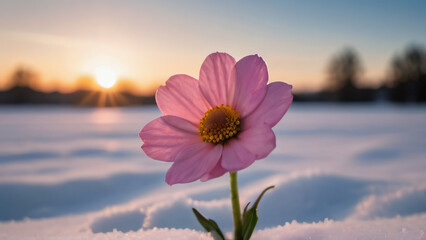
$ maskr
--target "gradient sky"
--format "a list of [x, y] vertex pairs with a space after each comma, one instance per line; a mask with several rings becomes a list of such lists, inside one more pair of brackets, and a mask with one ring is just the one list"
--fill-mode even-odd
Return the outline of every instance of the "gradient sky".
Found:
[[122, 77], [135, 80], [145, 90], [165, 82], [172, 74], [183, 73], [198, 77], [199, 69], [203, 60], [208, 54], [218, 51], [230, 53], [238, 60], [243, 56], [256, 53], [263, 57], [268, 64], [270, 81], [284, 81], [293, 85], [296, 91], [320, 89], [326, 81], [325, 69], [331, 57], [345, 46], [354, 47], [360, 55], [365, 71], [363, 78], [365, 84], [374, 86], [384, 80], [391, 58], [411, 43], [426, 45], [426, 1], [293, 1], [105, 1], [6, 1], [0, 0], [0, 88], [5, 85], [16, 66], [26, 66], [36, 71], [43, 81], [42, 89], [52, 89], [60, 83], [71, 83], [83, 75], [91, 75], [98, 66], [106, 66], [115, 70]]

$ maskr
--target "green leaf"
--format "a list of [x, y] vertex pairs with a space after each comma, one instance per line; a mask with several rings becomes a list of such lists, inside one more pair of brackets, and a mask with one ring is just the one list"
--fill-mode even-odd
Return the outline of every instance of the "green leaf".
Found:
[[250, 202], [248, 202], [243, 211], [243, 219], [244, 221], [244, 217], [247, 211], [248, 205], [249, 207]]
[[264, 189], [255, 202], [251, 208], [247, 210], [248, 207], [250, 203], [248, 203], [244, 209], [243, 216], [243, 220], [242, 235], [244, 240], [249, 240], [254, 230], [258, 220], [257, 209], [259, 203], [261, 199], [267, 190], [274, 188], [274, 186], [267, 187], [269, 188]]
[[194, 208], [192, 208], [193, 211], [198, 221], [203, 227], [206, 231], [211, 233], [212, 237], [216, 240], [225, 240], [225, 238], [219, 227], [215, 221], [207, 218], [200, 213]]
[[243, 226], [242, 231], [243, 239], [246, 240], [250, 239], [251, 235], [254, 230], [258, 220], [257, 211], [257, 209], [253, 208], [252, 208], [247, 211], [243, 221]]

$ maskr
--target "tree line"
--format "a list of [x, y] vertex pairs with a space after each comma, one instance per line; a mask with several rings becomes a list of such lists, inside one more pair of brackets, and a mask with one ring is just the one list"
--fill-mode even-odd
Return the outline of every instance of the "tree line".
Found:
[[328, 84], [326, 88], [323, 92], [323, 96], [328, 94], [328, 97], [338, 101], [372, 101], [376, 100], [380, 97], [387, 100], [395, 102], [422, 102], [426, 101], [426, 52], [424, 48], [418, 45], [410, 45], [403, 52], [394, 56], [390, 63], [389, 71], [387, 74], [387, 79], [379, 89], [363, 89], [358, 87], [361, 76], [364, 70], [363, 65], [359, 56], [353, 48], [348, 48], [344, 49], [332, 58], [327, 68]]
[[[394, 102], [426, 102], [426, 51], [421, 45], [409, 45], [402, 53], [396, 54], [390, 62], [389, 68], [386, 79], [381, 87], [375, 89], [371, 88], [361, 88], [359, 84], [363, 73], [364, 69], [361, 59], [355, 49], [351, 48], [345, 48], [332, 57], [326, 68], [327, 78], [327, 83], [322, 91], [315, 93], [295, 93], [294, 101], [328, 101], [351, 102], [368, 102], [380, 100], [386, 100]], [[71, 94], [49, 93], [44, 93], [33, 90], [39, 81], [39, 76], [27, 68], [18, 68], [12, 75], [10, 79], [10, 89], [6, 91], [0, 92], [0, 103], [6, 104], [13, 103], [55, 103], [60, 104], [63, 102], [73, 104], [79, 100], [80, 96], [90, 94], [88, 90], [81, 90]], [[154, 97], [150, 96], [142, 98], [129, 93], [124, 92], [131, 100], [132, 104], [147, 103], [154, 103]]]

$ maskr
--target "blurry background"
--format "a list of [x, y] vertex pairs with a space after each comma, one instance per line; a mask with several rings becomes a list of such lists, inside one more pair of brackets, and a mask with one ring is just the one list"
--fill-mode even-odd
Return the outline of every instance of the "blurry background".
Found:
[[[55, 103], [102, 106], [153, 103], [148, 97], [173, 74], [184, 73], [197, 78], [202, 61], [208, 54], [218, 51], [229, 53], [238, 59], [250, 54], [258, 54], [265, 59], [269, 66], [270, 81], [285, 81], [292, 84], [297, 95], [295, 100], [310, 101], [425, 101], [426, 64], [425, 41], [426, 4], [422, 1], [360, 1], [352, 2], [330, 1], [321, 2], [275, 1], [262, 2], [220, 1], [211, 2], [185, 1], [174, 2], [162, 1], [147, 2], [143, 1], [3, 1], [0, 8], [0, 91], [0, 103]], [[104, 101], [100, 93], [90, 96], [90, 92], [103, 90], [110, 88]]]
[[[65, 235], [75, 239], [93, 239], [92, 234], [103, 232], [111, 235], [97, 235], [96, 239], [142, 229], [137, 236], [146, 236], [152, 230], [153, 236], [162, 235], [155, 228], [186, 228], [202, 230], [191, 213], [191, 206], [217, 221], [224, 231], [232, 231], [228, 181], [227, 175], [204, 183], [197, 182], [169, 187], [163, 180], [170, 164], [149, 159], [142, 151], [138, 133], [143, 126], [161, 114], [155, 105], [154, 91], [172, 75], [182, 73], [198, 78], [200, 66], [207, 55], [215, 51], [226, 52], [238, 59], [251, 54], [258, 54], [267, 62], [270, 82], [283, 81], [293, 85], [295, 101], [283, 119], [274, 129], [277, 139], [277, 147], [267, 159], [259, 161], [239, 173], [241, 205], [254, 200], [259, 192], [269, 185], [276, 185], [275, 189], [267, 193], [260, 205], [258, 229], [271, 228], [254, 234], [260, 239], [283, 235], [290, 239], [337, 239], [378, 239], [383, 234], [389, 239], [425, 239], [426, 213], [426, 114], [424, 102], [426, 98], [426, 1], [129, 1], [0, 1], [0, 239], [25, 239], [35, 235], [59, 239]], [[273, 228], [294, 220], [298, 221], [279, 228]]]

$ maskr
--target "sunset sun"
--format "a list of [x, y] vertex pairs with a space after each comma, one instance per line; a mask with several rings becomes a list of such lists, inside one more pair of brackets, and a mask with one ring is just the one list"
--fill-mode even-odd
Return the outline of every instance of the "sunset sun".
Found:
[[116, 72], [112, 69], [108, 68], [98, 68], [97, 70], [96, 68], [95, 74], [96, 82], [101, 86], [105, 88], [109, 88], [113, 86], [117, 80], [118, 76]]

